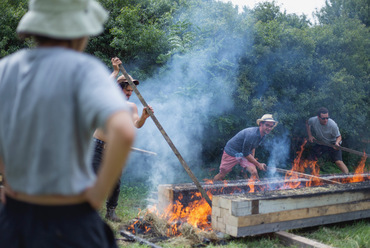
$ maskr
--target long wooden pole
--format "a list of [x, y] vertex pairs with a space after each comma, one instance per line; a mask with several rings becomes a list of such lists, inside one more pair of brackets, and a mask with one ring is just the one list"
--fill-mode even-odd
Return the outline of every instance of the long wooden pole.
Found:
[[154, 115], [154, 113], [149, 109], [148, 105], [142, 96], [126, 71], [122, 65], [121, 65], [119, 66], [120, 70], [128, 81], [128, 82], [133, 89], [139, 99], [143, 105], [143, 106], [147, 108], [147, 111], [155, 124], [169, 145], [179, 160], [181, 164], [192, 180], [195, 184], [197, 188], [200, 192], [203, 197], [212, 208], [212, 203], [209, 197], [193, 173], [171, 140], [165, 131], [162, 126]]
[[266, 167], [271, 170], [276, 169], [276, 171], [283, 173], [292, 173], [302, 177], [309, 178], [313, 178], [321, 180], [332, 183], [336, 184], [340, 184], [342, 183], [333, 180], [327, 179], [320, 177], [308, 174], [298, 172], [290, 170], [287, 170], [279, 168], [271, 167]]
[[362, 156], [370, 157], [370, 155], [364, 152], [361, 152], [347, 148], [346, 147], [338, 146], [330, 144], [327, 144], [317, 140], [314, 141], [314, 142], [320, 145], [322, 145], [334, 148], [334, 149], [338, 149], [344, 151], [354, 154]]

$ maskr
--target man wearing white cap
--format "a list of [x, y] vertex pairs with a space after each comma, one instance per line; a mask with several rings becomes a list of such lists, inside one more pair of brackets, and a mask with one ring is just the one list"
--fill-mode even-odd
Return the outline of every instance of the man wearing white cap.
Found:
[[274, 120], [271, 114], [264, 114], [261, 119], [257, 119], [257, 123], [258, 127], [252, 127], [244, 129], [237, 133], [234, 137], [229, 140], [225, 146], [221, 162], [219, 172], [214, 178], [215, 181], [223, 180], [227, 173], [229, 173], [236, 164], [239, 164], [251, 174], [251, 178], [259, 178], [258, 173], [256, 167], [261, 170], [266, 170], [266, 163], [259, 163], [255, 158], [255, 149], [260, 145], [264, 138], [266, 134], [269, 134], [274, 127], [279, 123]]
[[[24, 49], [4, 58], [0, 62], [0, 172], [5, 175], [5, 196], [1, 196], [4, 206], [0, 212], [0, 246], [9, 248], [26, 247], [117, 247], [113, 232], [102, 220], [97, 212], [112, 189], [127, 159], [135, 137], [135, 130], [132, 123], [130, 110], [122, 94], [111, 78], [105, 65], [95, 58], [81, 52], [85, 49], [89, 35], [97, 35], [103, 31], [103, 24], [107, 18], [107, 13], [95, 0], [30, 0], [29, 9], [18, 25], [17, 31], [21, 37], [33, 37], [39, 46], [33, 49]], [[96, 176], [91, 167], [92, 151], [92, 134], [97, 127], [106, 129], [108, 144], [100, 171]]]

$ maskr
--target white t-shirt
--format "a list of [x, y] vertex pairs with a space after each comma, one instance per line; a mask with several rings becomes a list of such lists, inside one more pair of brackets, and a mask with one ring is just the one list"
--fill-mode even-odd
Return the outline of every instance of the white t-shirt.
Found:
[[337, 125], [333, 120], [329, 118], [327, 124], [325, 125], [320, 124], [320, 122], [317, 116], [313, 117], [311, 117], [308, 121], [308, 125], [311, 126], [311, 130], [314, 132], [313, 135], [315, 138], [327, 144], [334, 144], [336, 140], [336, 138], [340, 136], [341, 135], [339, 129]]
[[68, 49], [67, 48], [39, 48], [28, 50], [21, 50], [0, 60], [0, 155], [5, 165], [5, 178], [13, 190], [29, 194], [61, 194], [68, 195], [80, 193], [95, 182], [95, 175], [91, 167], [92, 151], [92, 136], [95, 128], [104, 128], [107, 119], [114, 113], [121, 110], [130, 111], [126, 102], [125, 97], [115, 82], [109, 78], [109, 72], [104, 64], [92, 56]]

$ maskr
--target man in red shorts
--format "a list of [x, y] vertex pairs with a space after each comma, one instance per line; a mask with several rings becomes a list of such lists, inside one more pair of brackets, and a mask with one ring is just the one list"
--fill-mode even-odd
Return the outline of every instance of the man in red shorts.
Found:
[[255, 149], [260, 145], [264, 138], [266, 134], [269, 134], [274, 127], [279, 123], [274, 120], [272, 114], [266, 114], [261, 117], [263, 118], [257, 120], [258, 127], [252, 127], [244, 129], [239, 132], [232, 138], [228, 141], [224, 149], [219, 172], [214, 178], [215, 181], [223, 180], [227, 173], [229, 173], [236, 164], [239, 164], [250, 173], [252, 178], [259, 178], [258, 173], [256, 168], [262, 170], [266, 170], [266, 163], [259, 163], [255, 158]]

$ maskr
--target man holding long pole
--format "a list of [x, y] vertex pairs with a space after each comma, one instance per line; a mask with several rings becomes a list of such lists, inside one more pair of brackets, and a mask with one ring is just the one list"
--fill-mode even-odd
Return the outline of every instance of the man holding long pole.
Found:
[[[308, 159], [317, 161], [317, 159], [325, 153], [328, 153], [333, 162], [337, 165], [342, 172], [348, 174], [349, 170], [342, 160], [342, 153], [340, 149], [327, 146], [335, 144], [333, 145], [340, 147], [342, 139], [338, 126], [329, 116], [329, 112], [327, 108], [322, 107], [317, 110], [317, 116], [311, 118], [306, 122], [306, 126], [308, 137], [309, 142], [313, 142], [317, 141], [325, 145], [314, 144], [312, 151]], [[314, 137], [311, 131], [316, 135]]]
[[[97, 129], [94, 134], [95, 150], [94, 148], [93, 166], [95, 173], [99, 170], [102, 160], [104, 150], [106, 146], [106, 136], [105, 132], [101, 129]], [[120, 177], [119, 177], [112, 192], [111, 193], [106, 202], [106, 213], [105, 218], [112, 221], [117, 222], [121, 221], [119, 217], [116, 214], [115, 210], [118, 205], [118, 201], [120, 192], [121, 185], [121, 181]], [[144, 106], [141, 117], [140, 115], [139, 117], [137, 105], [132, 102], [127, 102], [131, 109], [133, 123], [136, 128], [141, 128], [145, 123], [147, 118], [150, 116], [147, 111], [147, 107], [153, 112], [154, 112], [151, 106], [145, 107]], [[128, 101], [132, 94], [133, 90], [124, 75], [118, 77], [117, 82], [125, 96]], [[111, 77], [115, 79], [119, 73], [119, 67], [122, 63], [119, 58], [116, 57], [111, 59], [112, 64], [114, 69], [111, 75]], [[138, 85], [140, 81], [129, 78], [135, 83], [133, 84]]]
[[252, 178], [259, 178], [258, 173], [256, 168], [262, 170], [266, 170], [266, 164], [258, 162], [255, 158], [255, 150], [265, 138], [265, 135], [269, 134], [272, 130], [278, 123], [278, 122], [274, 120], [272, 114], [266, 114], [261, 117], [261, 119], [256, 120], [258, 127], [251, 127], [243, 129], [228, 141], [224, 149], [221, 161], [219, 172], [214, 178], [215, 181], [223, 180], [226, 175], [230, 172], [235, 165], [240, 164], [244, 168], [250, 173]]

